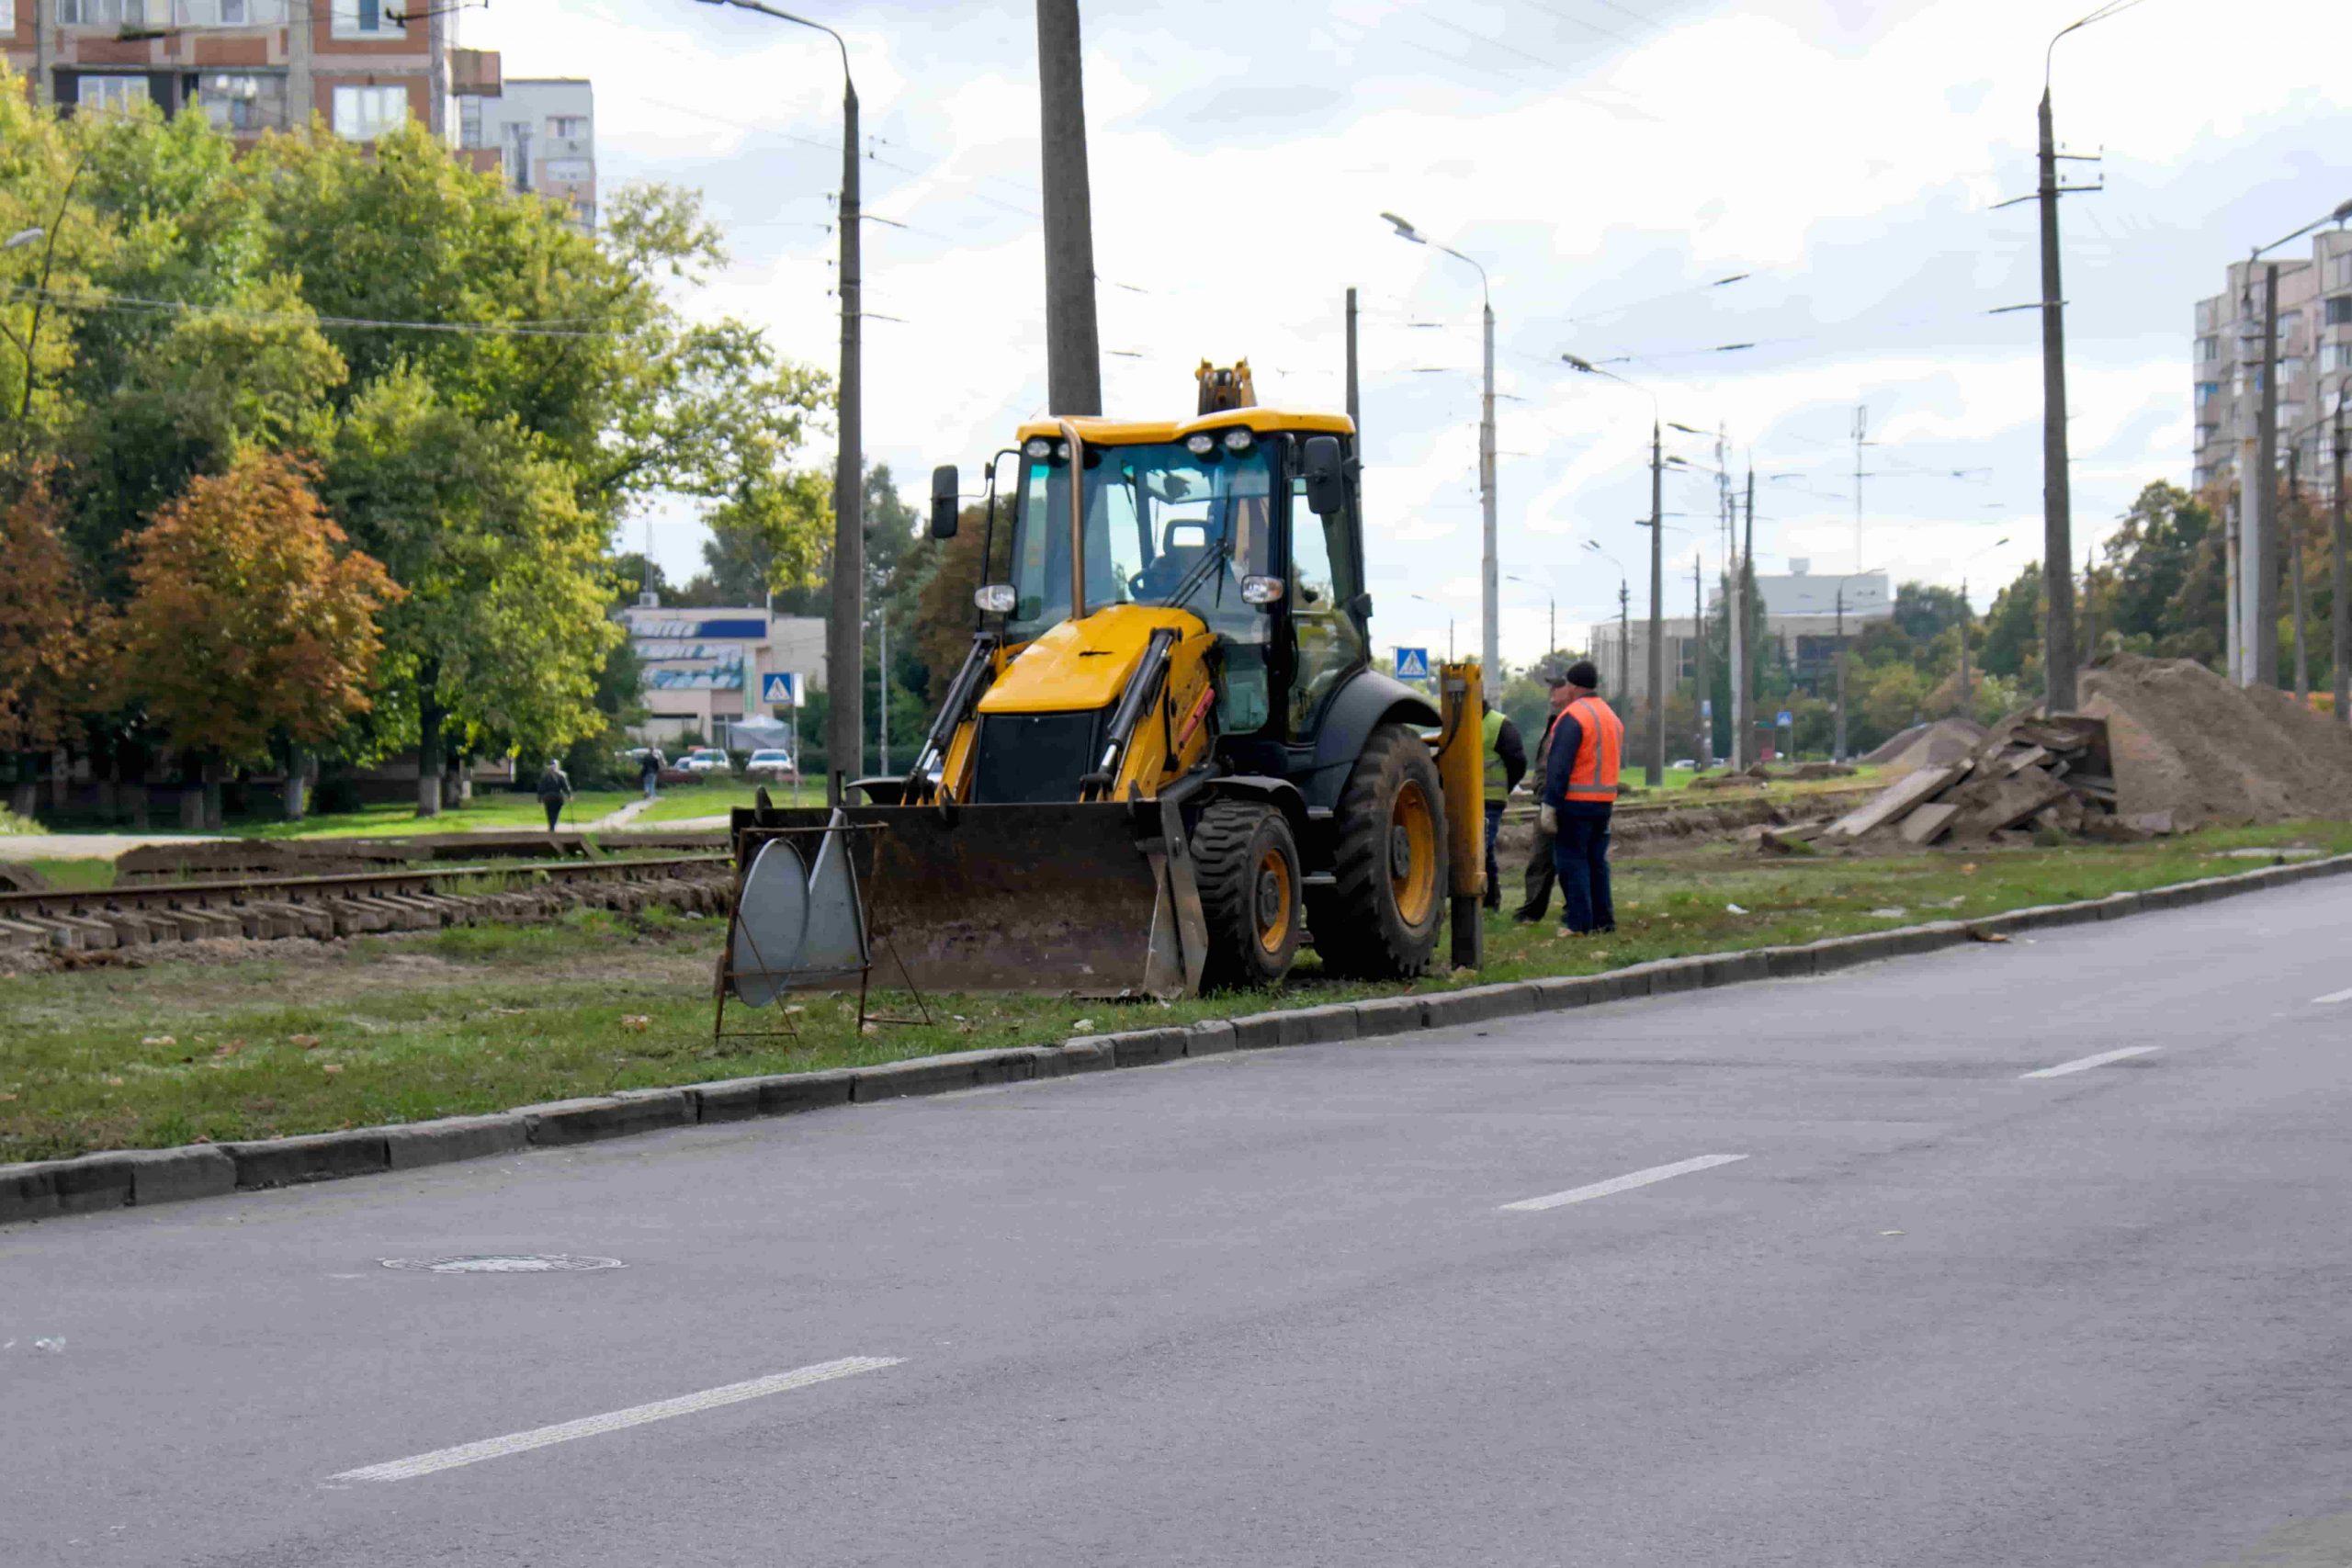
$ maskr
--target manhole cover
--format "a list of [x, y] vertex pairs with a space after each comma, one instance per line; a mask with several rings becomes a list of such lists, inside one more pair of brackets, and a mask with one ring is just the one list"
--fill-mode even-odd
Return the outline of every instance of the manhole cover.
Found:
[[621, 1260], [603, 1256], [560, 1255], [477, 1255], [428, 1258], [387, 1258], [379, 1261], [387, 1269], [451, 1274], [511, 1273], [585, 1271], [625, 1267]]

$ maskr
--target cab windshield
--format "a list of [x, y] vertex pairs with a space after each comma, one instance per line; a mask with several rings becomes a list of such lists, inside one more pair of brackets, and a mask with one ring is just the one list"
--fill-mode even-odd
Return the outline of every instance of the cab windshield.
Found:
[[[1196, 456], [1179, 443], [1088, 446], [1083, 466], [1085, 592], [1089, 609], [1130, 603], [1189, 608], [1221, 636], [1241, 643], [1266, 641], [1269, 615], [1241, 597], [1243, 577], [1272, 574], [1273, 517], [1269, 442], [1259, 440], [1238, 453], [1220, 446]], [[1013, 641], [1033, 637], [1070, 615], [1069, 462], [1029, 458], [1018, 494], [1012, 569], [1016, 603], [1005, 629]]]

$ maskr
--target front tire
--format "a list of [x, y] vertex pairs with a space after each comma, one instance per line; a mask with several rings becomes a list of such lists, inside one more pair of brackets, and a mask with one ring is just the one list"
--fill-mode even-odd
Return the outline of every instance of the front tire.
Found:
[[1287, 821], [1277, 808], [1248, 801], [1226, 799], [1209, 803], [1191, 836], [1193, 870], [1207, 931], [1208, 946], [1201, 981], [1203, 991], [1261, 987], [1279, 982], [1290, 969], [1301, 937], [1300, 889], [1303, 882], [1299, 855]]
[[1326, 972], [1340, 977], [1374, 980], [1409, 979], [1427, 970], [1444, 923], [1450, 883], [1442, 789], [1438, 770], [1426, 743], [1400, 724], [1375, 727], [1348, 778], [1333, 818], [1333, 886], [1310, 894], [1307, 918]]

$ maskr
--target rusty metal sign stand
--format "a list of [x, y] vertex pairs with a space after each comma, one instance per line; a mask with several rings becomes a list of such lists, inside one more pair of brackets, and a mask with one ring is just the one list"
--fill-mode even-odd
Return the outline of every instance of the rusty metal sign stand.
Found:
[[[781, 999], [793, 981], [810, 977], [845, 980], [852, 972], [858, 976], [858, 1034], [869, 1024], [929, 1025], [934, 1021], [926, 1000], [887, 932], [882, 940], [921, 1015], [912, 1018], [870, 1011], [870, 991], [875, 961], [865, 892], [858, 875], [856, 856], [848, 848], [851, 832], [882, 832], [881, 825], [847, 822], [838, 815], [822, 827], [746, 827], [739, 831], [735, 847], [736, 876], [717, 976], [713, 1039], [801, 1038]], [[795, 968], [797, 951], [774, 963], [761, 951], [757, 935], [742, 919], [745, 891], [760, 855], [775, 843], [785, 846], [804, 886], [819, 877], [828, 851], [840, 857], [839, 879], [847, 889], [847, 911], [854, 928], [856, 962]], [[730, 997], [746, 1006], [761, 1006], [743, 991], [743, 981], [772, 985], [768, 998], [778, 1006], [780, 1029], [727, 1029], [727, 1010]], [[800, 856], [798, 841], [818, 840], [816, 863]], [[748, 966], [738, 962], [738, 938], [752, 960]]]

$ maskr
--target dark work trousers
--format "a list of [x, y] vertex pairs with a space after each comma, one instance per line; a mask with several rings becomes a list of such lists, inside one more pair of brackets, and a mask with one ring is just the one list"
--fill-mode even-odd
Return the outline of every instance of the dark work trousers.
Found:
[[546, 808], [548, 818], [548, 828], [551, 832], [558, 828], [560, 815], [566, 802], [560, 797], [544, 799], [542, 803]]
[[1556, 874], [1555, 834], [1543, 829], [1540, 815], [1534, 826], [1530, 856], [1523, 875], [1524, 899], [1513, 917], [1523, 923], [1541, 920], [1547, 912]]
[[1611, 823], [1609, 815], [1577, 816], [1562, 812], [1558, 818], [1555, 860], [1562, 895], [1564, 929], [1576, 932], [1606, 931], [1615, 928], [1608, 856]]
[[1485, 892], [1483, 896], [1485, 908], [1498, 909], [1500, 906], [1500, 883], [1496, 854], [1496, 844], [1505, 808], [1505, 803], [1489, 800], [1485, 803], [1484, 845], [1485, 858]]

